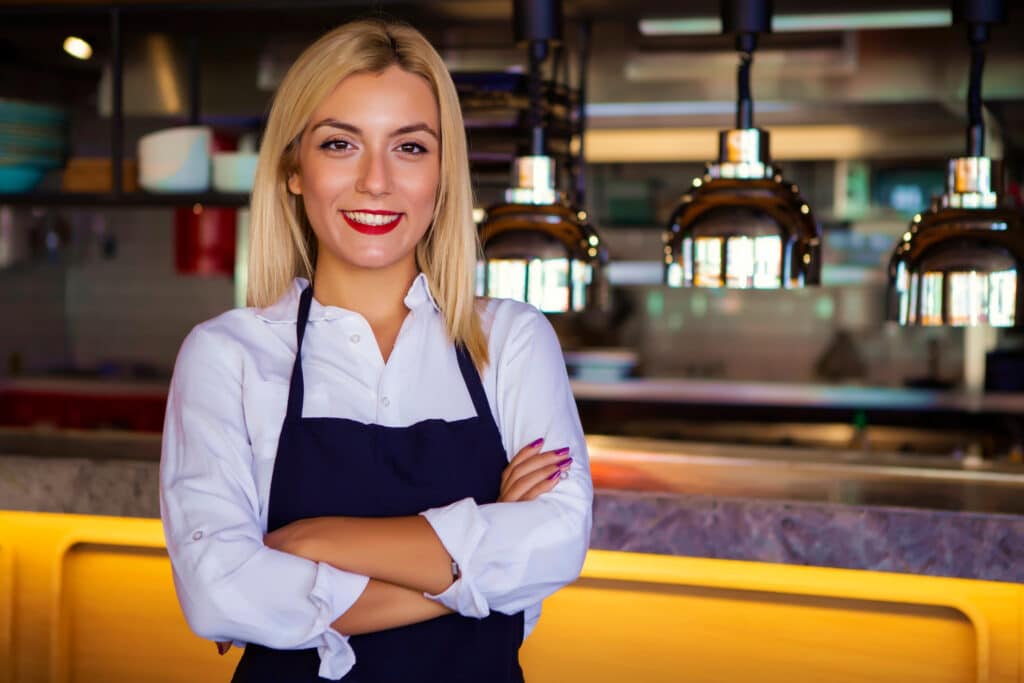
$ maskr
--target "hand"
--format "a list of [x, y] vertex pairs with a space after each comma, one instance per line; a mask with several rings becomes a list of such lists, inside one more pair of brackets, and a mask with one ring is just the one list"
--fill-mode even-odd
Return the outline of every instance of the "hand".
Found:
[[539, 439], [520, 450], [503, 471], [498, 502], [518, 502], [532, 500], [555, 487], [563, 474], [568, 470], [572, 463], [568, 447], [542, 453], [543, 439]]

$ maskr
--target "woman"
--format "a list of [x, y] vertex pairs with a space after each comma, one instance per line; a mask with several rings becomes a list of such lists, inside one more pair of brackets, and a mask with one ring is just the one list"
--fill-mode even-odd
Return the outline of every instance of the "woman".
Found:
[[249, 308], [229, 312], [197, 326], [183, 343], [171, 382], [161, 468], [162, 517], [178, 595], [189, 626], [202, 637], [246, 646], [234, 681], [522, 681], [517, 650], [539, 616], [541, 600], [577, 577], [588, 545], [592, 494], [587, 453], [557, 340], [545, 317], [524, 303], [473, 299], [477, 246], [464, 129], [454, 86], [439, 56], [415, 29], [375, 21], [350, 23], [324, 36], [297, 60], [278, 89], [263, 140], [252, 202]]

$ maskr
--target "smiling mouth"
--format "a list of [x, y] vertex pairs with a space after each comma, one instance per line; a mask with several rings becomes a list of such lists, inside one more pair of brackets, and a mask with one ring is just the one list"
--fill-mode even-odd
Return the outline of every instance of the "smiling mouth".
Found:
[[371, 235], [379, 235], [388, 233], [396, 227], [404, 214], [389, 211], [363, 210], [357, 211], [341, 211], [343, 217], [350, 227], [361, 233]]

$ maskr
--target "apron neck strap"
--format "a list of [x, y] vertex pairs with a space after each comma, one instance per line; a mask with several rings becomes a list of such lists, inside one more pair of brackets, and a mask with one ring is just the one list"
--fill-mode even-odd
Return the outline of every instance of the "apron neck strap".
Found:
[[302, 293], [300, 298], [296, 323], [296, 337], [297, 341], [295, 359], [292, 372], [288, 402], [286, 420], [297, 420], [301, 418], [304, 394], [304, 383], [301, 360], [302, 345], [307, 324], [313, 295], [312, 283], [310, 283]]
[[460, 370], [466, 386], [471, 396], [478, 418], [488, 421], [493, 421], [493, 419], [480, 376], [476, 369], [468, 352], [463, 344], [455, 345]]

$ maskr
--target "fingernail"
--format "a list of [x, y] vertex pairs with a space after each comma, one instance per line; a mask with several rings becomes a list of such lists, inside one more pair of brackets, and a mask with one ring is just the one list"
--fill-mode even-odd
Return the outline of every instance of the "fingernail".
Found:
[[539, 438], [534, 441], [529, 444], [528, 444], [527, 448], [532, 448], [536, 447], [540, 445], [544, 442], [544, 438]]
[[560, 470], [556, 470], [553, 474], [548, 477], [547, 476], [547, 480], [553, 480], [559, 477], [561, 473], [561, 471]]
[[566, 454], [570, 451], [570, 447], [565, 447], [559, 449], [553, 452], [557, 455], [562, 455]]
[[567, 458], [563, 460], [558, 462], [557, 465], [560, 468], [564, 467], [571, 463], [572, 462], [572, 458]]
[[224, 655], [226, 653], [227, 649], [224, 645], [218, 642], [216, 645], [217, 645], [218, 654], [220, 655]]

